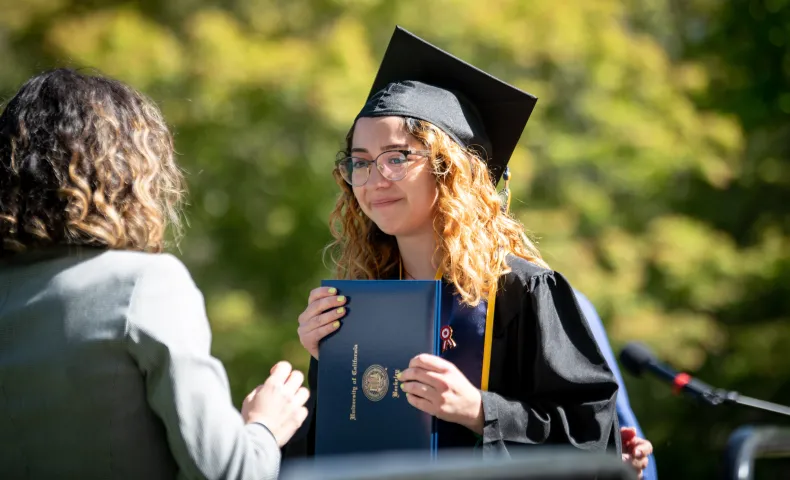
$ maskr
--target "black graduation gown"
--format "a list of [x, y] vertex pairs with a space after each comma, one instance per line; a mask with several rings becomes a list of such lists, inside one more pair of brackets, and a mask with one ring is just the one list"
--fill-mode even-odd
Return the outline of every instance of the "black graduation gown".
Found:
[[[489, 390], [482, 393], [484, 415], [483, 452], [484, 456], [507, 454], [509, 448], [528, 445], [551, 444], [571, 445], [583, 450], [622, 452], [616, 409], [617, 382], [600, 351], [577, 303], [571, 286], [560, 273], [545, 269], [511, 254], [507, 261], [512, 270], [500, 280], [495, 307], [493, 341], [489, 377]], [[311, 392], [308, 418], [284, 450], [284, 457], [313, 455], [315, 434], [314, 423], [318, 363], [312, 358], [307, 378]]]

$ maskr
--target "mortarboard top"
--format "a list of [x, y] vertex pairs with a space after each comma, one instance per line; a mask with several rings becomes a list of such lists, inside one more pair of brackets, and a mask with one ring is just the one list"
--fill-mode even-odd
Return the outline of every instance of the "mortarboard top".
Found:
[[537, 98], [510, 85], [430, 44], [397, 25], [392, 36], [366, 103], [357, 117], [399, 116], [416, 118], [432, 123], [464, 147], [482, 147], [481, 158], [486, 159], [495, 183], [499, 180], [517, 144], [536, 103]]

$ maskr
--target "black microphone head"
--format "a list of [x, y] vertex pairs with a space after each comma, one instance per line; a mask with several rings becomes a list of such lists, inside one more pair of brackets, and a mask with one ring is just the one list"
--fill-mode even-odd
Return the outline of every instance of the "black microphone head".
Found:
[[654, 362], [655, 358], [650, 350], [643, 344], [635, 342], [630, 342], [621, 351], [620, 356], [620, 360], [625, 369], [634, 375], [640, 376], [646, 366]]

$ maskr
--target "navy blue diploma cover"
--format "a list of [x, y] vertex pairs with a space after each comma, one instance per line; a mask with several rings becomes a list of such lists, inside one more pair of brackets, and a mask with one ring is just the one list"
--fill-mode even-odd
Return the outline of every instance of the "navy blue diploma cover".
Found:
[[442, 300], [442, 281], [352, 280], [326, 280], [321, 285], [337, 288], [339, 294], [347, 297], [347, 311], [338, 330], [324, 339], [319, 346], [315, 450], [316, 456], [398, 450], [421, 450], [433, 458], [437, 449], [437, 420], [410, 405], [395, 375], [407, 368], [411, 359], [421, 353], [439, 354]]

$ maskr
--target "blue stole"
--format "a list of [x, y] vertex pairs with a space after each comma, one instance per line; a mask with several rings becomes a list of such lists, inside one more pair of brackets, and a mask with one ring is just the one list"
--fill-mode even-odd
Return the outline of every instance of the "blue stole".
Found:
[[[483, 301], [475, 308], [461, 303], [453, 285], [443, 282], [442, 288], [441, 323], [442, 328], [448, 326], [452, 328], [452, 338], [457, 346], [441, 351], [442, 342], [440, 338], [440, 356], [455, 365], [477, 389], [481, 388], [487, 313], [487, 302]], [[472, 431], [460, 425], [439, 420], [437, 427], [439, 449], [457, 447], [471, 447], [475, 445], [477, 439]]]

